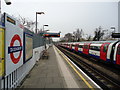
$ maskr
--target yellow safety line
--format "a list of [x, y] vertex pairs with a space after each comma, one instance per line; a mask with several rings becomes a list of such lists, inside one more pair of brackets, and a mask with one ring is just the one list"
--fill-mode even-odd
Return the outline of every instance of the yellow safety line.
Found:
[[61, 52], [61, 51], [56, 48], [56, 49], [65, 59], [68, 63], [78, 75], [85, 83], [89, 88], [92, 88], [92, 90], [94, 90], [92, 86], [86, 81], [86, 80], [76, 69], [70, 62]]

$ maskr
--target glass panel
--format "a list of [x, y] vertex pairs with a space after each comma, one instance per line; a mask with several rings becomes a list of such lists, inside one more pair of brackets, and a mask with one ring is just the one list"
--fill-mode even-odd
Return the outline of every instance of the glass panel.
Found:
[[80, 48], [83, 48], [83, 46], [81, 45], [77, 46]]
[[71, 45], [74, 46], [76, 45]]
[[107, 49], [109, 44], [105, 44], [103, 48], [103, 52], [107, 52]]
[[100, 46], [90, 46], [90, 48], [91, 50], [100, 51]]
[[26, 61], [32, 57], [33, 55], [33, 39], [30, 35], [26, 34], [25, 36], [26, 40], [25, 45], [25, 54], [26, 58], [25, 56], [26, 60], [24, 61]]
[[87, 49], [88, 49], [88, 45], [84, 45], [84, 48]]

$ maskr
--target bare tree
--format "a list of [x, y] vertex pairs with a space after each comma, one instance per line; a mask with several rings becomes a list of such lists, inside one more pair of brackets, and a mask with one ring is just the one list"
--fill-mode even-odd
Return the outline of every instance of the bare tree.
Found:
[[105, 30], [102, 30], [102, 27], [100, 25], [97, 29], [96, 27], [95, 33], [94, 31], [95, 35], [93, 39], [93, 41], [98, 41], [103, 38], [103, 37]]
[[112, 40], [113, 38], [111, 36], [112, 33], [116, 31], [115, 30], [113, 31], [106, 29], [102, 29], [100, 25], [98, 28], [97, 27], [94, 33], [95, 33], [95, 37], [94, 35], [93, 41], [106, 40]]
[[35, 24], [35, 22], [28, 19], [19, 15], [18, 19], [21, 23], [23, 25], [30, 30], [31, 30], [32, 32], [35, 27], [36, 22]]
[[72, 39], [73, 35], [72, 33], [67, 33], [68, 34], [65, 34], [64, 38], [66, 39], [64, 40], [70, 42], [73, 41], [73, 37]]
[[87, 41], [91, 41], [92, 36], [91, 35], [87, 35], [86, 39]]
[[116, 31], [106, 30], [105, 34], [104, 35], [103, 40], [113, 40], [113, 39], [111, 35], [113, 35], [111, 34], [115, 32]]
[[83, 33], [83, 32], [82, 28], [80, 31], [79, 27], [77, 30], [73, 32], [74, 37], [75, 41], [80, 41], [82, 37]]

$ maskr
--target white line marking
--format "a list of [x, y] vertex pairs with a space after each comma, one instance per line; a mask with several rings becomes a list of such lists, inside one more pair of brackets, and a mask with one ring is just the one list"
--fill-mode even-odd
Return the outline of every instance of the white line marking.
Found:
[[73, 62], [63, 53], [61, 52], [73, 65], [81, 72], [93, 83], [96, 87], [102, 89], [99, 85], [98, 85], [86, 74]]
[[58, 62], [60, 66], [61, 71], [64, 77], [65, 81], [67, 85], [67, 88], [79, 88], [79, 87], [71, 74], [69, 68], [68, 68], [63, 60], [63, 59], [56, 50], [55, 47], [56, 46], [53, 46], [57, 59]]

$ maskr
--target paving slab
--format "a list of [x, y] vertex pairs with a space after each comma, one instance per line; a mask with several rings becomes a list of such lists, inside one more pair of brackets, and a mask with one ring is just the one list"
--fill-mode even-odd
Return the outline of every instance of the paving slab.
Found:
[[65, 82], [64, 78], [59, 69], [57, 60], [55, 59], [57, 59], [54, 51], [53, 47], [50, 47], [48, 50], [49, 54], [49, 58], [47, 59], [41, 59], [36, 63], [35, 67], [31, 70], [29, 74], [23, 83], [21, 87], [22, 88], [65, 88], [67, 87]]
[[[35, 67], [31, 70], [29, 74], [21, 86], [21, 88], [39, 88], [43, 89], [44, 87], [44, 89], [51, 88], [56, 88], [62, 90], [62, 89], [67, 90], [72, 90], [76, 89], [80, 90], [85, 88], [89, 88], [88, 87], [85, 83], [75, 72], [71, 67], [57, 51], [55, 48], [55, 46], [52, 47], [51, 47], [47, 50], [49, 53], [49, 58], [47, 59], [41, 59], [36, 63]], [[86, 80], [86, 81], [90, 82], [92, 81], [90, 81], [81, 73]], [[94, 86], [92, 83], [91, 85], [94, 87]]]

